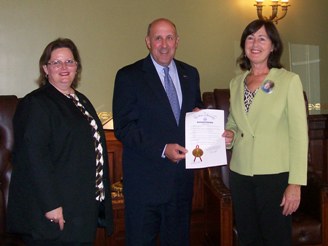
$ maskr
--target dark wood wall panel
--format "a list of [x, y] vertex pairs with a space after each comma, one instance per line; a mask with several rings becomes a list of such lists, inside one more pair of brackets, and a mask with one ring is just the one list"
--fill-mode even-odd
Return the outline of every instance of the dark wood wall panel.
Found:
[[328, 183], [328, 115], [310, 115], [309, 118], [309, 168], [313, 168], [316, 173], [320, 175], [325, 183]]

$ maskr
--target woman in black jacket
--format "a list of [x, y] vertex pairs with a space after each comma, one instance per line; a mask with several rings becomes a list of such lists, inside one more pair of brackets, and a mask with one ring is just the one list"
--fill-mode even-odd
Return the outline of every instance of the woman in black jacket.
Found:
[[39, 80], [40, 88], [33, 91], [24, 97], [19, 104], [13, 121], [15, 140], [13, 155], [13, 169], [9, 193], [8, 212], [8, 227], [10, 232], [22, 234], [27, 245], [57, 246], [68, 245], [92, 245], [95, 238], [97, 226], [106, 226], [108, 234], [112, 233], [113, 227], [111, 198], [108, 167], [108, 161], [105, 137], [101, 123], [90, 101], [82, 94], [75, 90], [78, 84], [82, 68], [79, 53], [74, 43], [69, 39], [60, 38], [48, 44], [39, 60], [40, 74]]

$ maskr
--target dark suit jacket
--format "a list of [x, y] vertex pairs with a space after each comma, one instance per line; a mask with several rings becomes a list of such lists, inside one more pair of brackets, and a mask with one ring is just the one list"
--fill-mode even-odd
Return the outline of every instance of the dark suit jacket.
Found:
[[[32, 92], [22, 99], [18, 106], [14, 119], [14, 129], [15, 141], [13, 155], [13, 171], [10, 186], [8, 208], [8, 231], [32, 235], [36, 239], [52, 239], [59, 238], [64, 241], [93, 241], [97, 225], [97, 208], [95, 198], [95, 154], [91, 128], [89, 124], [79, 110], [71, 100], [54, 88], [51, 84], [47, 83], [46, 85]], [[100, 130], [102, 143], [104, 151], [104, 183], [106, 195], [106, 211], [109, 234], [112, 230], [112, 219], [111, 194], [109, 190], [108, 162], [104, 132]], [[64, 207], [63, 212], [66, 223], [63, 231], [59, 231], [59, 226], [45, 218], [45, 213], [60, 206]], [[103, 128], [93, 107], [87, 98], [80, 93], [76, 92], [81, 102], [97, 122], [99, 129]]]
[[193, 110], [193, 108], [202, 106], [200, 93], [199, 80], [199, 75], [197, 69], [180, 61], [175, 60], [176, 65], [181, 85], [183, 99], [179, 126], [177, 126], [170, 104], [154, 65], [149, 54], [149, 56], [133, 64], [120, 69], [117, 74], [115, 84], [113, 102], [113, 111], [115, 135], [123, 144], [123, 171], [124, 193], [126, 201], [138, 199], [147, 202], [165, 202], [176, 197], [191, 200], [193, 187], [193, 170], [185, 170], [185, 161], [175, 164], [166, 158], [161, 157], [165, 145], [169, 143], [177, 143], [185, 147], [185, 113]]

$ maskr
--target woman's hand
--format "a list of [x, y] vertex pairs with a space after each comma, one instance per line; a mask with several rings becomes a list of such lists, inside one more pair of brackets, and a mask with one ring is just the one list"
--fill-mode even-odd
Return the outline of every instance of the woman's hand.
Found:
[[231, 145], [232, 142], [234, 138], [234, 132], [230, 130], [225, 130], [223, 134], [222, 133], [222, 137], [226, 138], [225, 139], [225, 144], [227, 145]]
[[64, 225], [65, 221], [63, 215], [63, 211], [62, 207], [59, 207], [55, 209], [50, 211], [45, 214], [45, 217], [53, 223], [58, 223], [60, 228], [60, 230], [62, 230], [64, 229]]
[[282, 201], [280, 205], [282, 208], [283, 206], [283, 210], [282, 214], [286, 216], [289, 215], [290, 215], [298, 209], [300, 203], [301, 197], [301, 185], [289, 184], [286, 189], [283, 195]]

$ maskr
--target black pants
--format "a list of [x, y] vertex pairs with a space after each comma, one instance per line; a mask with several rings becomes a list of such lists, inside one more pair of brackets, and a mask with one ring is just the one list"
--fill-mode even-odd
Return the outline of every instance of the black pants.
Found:
[[190, 244], [189, 240], [190, 228], [191, 201], [176, 201], [160, 204], [146, 204], [135, 202], [134, 201], [131, 207], [128, 201], [126, 204], [125, 211], [126, 246], [155, 246], [159, 236], [160, 246], [189, 246]]
[[[22, 237], [24, 242], [25, 242], [26, 246], [94, 246], [93, 242], [88, 243], [74, 242], [64, 242], [56, 240], [33, 240], [31, 236], [26, 235]], [[96, 201], [98, 208], [98, 227], [100, 227], [105, 228], [106, 226], [105, 209], [104, 202], [100, 202]]]
[[91, 243], [87, 243], [71, 242], [66, 242], [66, 243], [50, 240], [34, 240], [30, 237], [24, 237], [24, 239], [23, 239], [26, 245], [27, 246], [92, 246], [95, 244]]
[[271, 175], [257, 175], [252, 177], [241, 175], [231, 171], [230, 174], [230, 185], [232, 196], [236, 224], [240, 246], [291, 246], [291, 216], [284, 216], [282, 213], [282, 208], [280, 206], [284, 192], [288, 184], [288, 173], [275, 174]]

